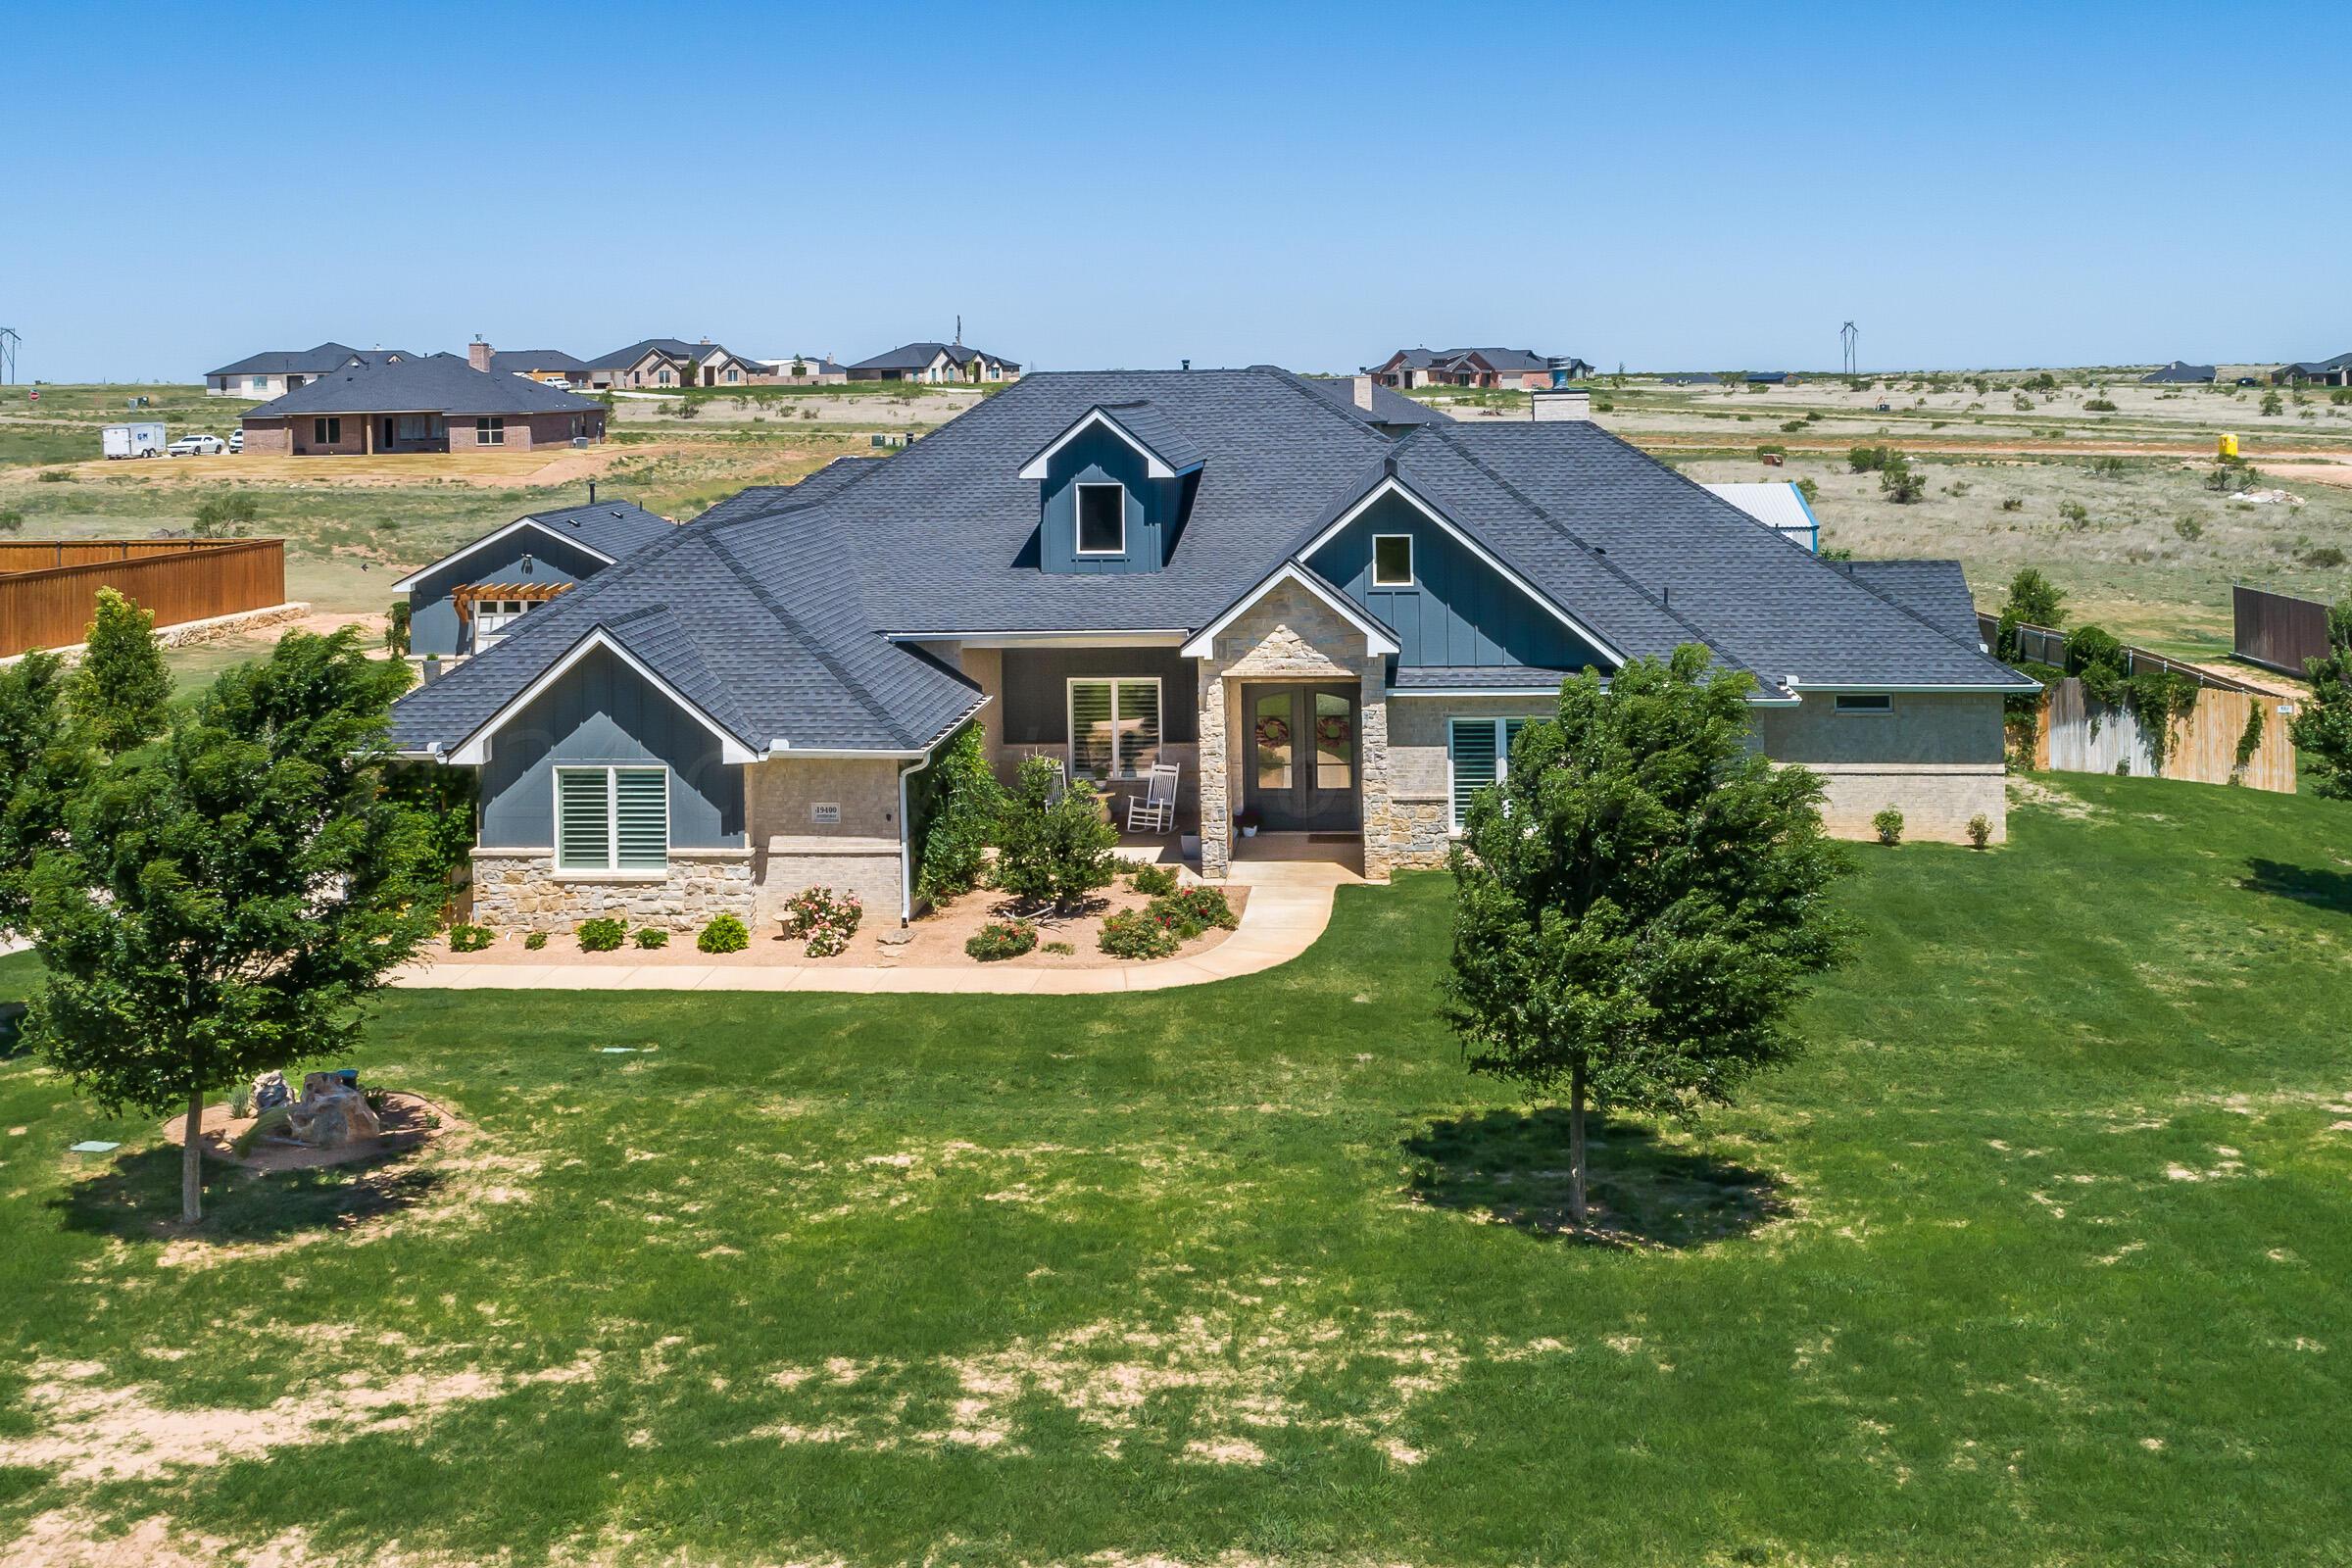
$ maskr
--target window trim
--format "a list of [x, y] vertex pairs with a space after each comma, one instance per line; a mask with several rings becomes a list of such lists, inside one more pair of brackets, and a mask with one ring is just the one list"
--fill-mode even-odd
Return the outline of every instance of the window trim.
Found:
[[1547, 715], [1535, 714], [1468, 715], [1446, 715], [1447, 799], [1449, 818], [1449, 836], [1458, 837], [1464, 829], [1465, 818], [1454, 806], [1460, 792], [1456, 776], [1455, 734], [1458, 726], [1480, 724], [1492, 726], [1494, 773], [1491, 784], [1499, 784], [1507, 778], [1509, 767], [1509, 742], [1505, 727], [1514, 722], [1524, 725], [1544, 720]]
[[1894, 711], [1894, 699], [1891, 693], [1874, 692], [1870, 693], [1834, 693], [1833, 710], [1838, 716], [1890, 717]]
[[[1073, 486], [1073, 552], [1076, 557], [1084, 559], [1113, 559], [1128, 556], [1128, 544], [1126, 511], [1127, 487], [1120, 480], [1076, 481]], [[1085, 548], [1083, 532], [1085, 493], [1090, 490], [1115, 490], [1119, 496], [1118, 514], [1119, 540], [1117, 548], [1106, 550]]]
[[[1158, 730], [1153, 750], [1164, 751], [1166, 744], [1165, 691], [1161, 677], [1155, 675], [1087, 674], [1065, 676], [1065, 774], [1073, 781], [1082, 777], [1101, 783], [1131, 782], [1146, 778], [1146, 772], [1119, 772], [1118, 726], [1119, 718], [1118, 690], [1121, 685], [1151, 684], [1155, 690], [1155, 711]], [[1078, 724], [1074, 710], [1075, 687], [1080, 684], [1107, 684], [1111, 690], [1111, 768], [1100, 781], [1078, 769], [1075, 753]]]
[[475, 445], [480, 446], [503, 446], [505, 442], [505, 416], [484, 416], [475, 417]]
[[[559, 879], [610, 881], [639, 880], [660, 881], [668, 877], [674, 820], [669, 767], [662, 763], [558, 763], [551, 767], [552, 827], [551, 869]], [[619, 862], [620, 841], [617, 777], [622, 771], [659, 773], [662, 786], [662, 864], [659, 867], [622, 867]], [[605, 775], [607, 860], [603, 865], [566, 865], [564, 860], [564, 774], [596, 772]]]
[[314, 416], [314, 444], [323, 446], [339, 446], [341, 442], [340, 416]]
[[[1408, 533], [1377, 533], [1372, 536], [1372, 549], [1369, 566], [1370, 586], [1375, 589], [1401, 589], [1419, 587], [1414, 534]], [[1380, 546], [1387, 540], [1402, 540], [1406, 546], [1405, 574], [1401, 580], [1382, 578], [1380, 568]]]

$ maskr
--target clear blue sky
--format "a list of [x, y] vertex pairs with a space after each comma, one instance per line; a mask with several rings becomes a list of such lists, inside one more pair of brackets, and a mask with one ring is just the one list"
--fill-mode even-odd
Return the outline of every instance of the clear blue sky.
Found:
[[469, 337], [592, 355], [647, 335], [711, 336], [745, 353], [864, 355], [965, 322], [966, 340], [1046, 368], [1278, 361], [1304, 369], [1349, 369], [1402, 344], [1502, 343], [1647, 368], [1835, 366], [1840, 320], [1857, 318], [1866, 367], [1961, 367], [2323, 357], [2352, 348], [2352, 166], [2342, 117], [2283, 111], [2306, 88], [2339, 88], [2352, 65], [2352, 6], [1151, 6], [420, 4], [20, 5], [6, 25], [0, 321], [24, 333], [23, 377], [183, 379], [255, 350], [340, 341], [455, 350]]

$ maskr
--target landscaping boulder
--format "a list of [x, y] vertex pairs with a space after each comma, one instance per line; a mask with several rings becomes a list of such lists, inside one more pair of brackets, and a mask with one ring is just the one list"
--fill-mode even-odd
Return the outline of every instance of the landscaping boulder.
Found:
[[256, 1076], [253, 1082], [254, 1107], [257, 1113], [286, 1105], [291, 1102], [290, 1092], [281, 1071], [271, 1070]]
[[290, 1108], [289, 1132], [294, 1140], [313, 1149], [334, 1149], [381, 1137], [382, 1126], [362, 1093], [336, 1073], [307, 1073], [301, 1100]]

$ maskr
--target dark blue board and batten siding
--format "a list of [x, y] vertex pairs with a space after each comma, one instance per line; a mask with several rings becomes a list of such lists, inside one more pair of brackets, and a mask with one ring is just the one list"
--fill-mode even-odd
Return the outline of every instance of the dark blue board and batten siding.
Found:
[[[1187, 477], [1156, 481], [1147, 477], [1146, 460], [1127, 442], [1097, 426], [1080, 435], [1050, 460], [1047, 478], [1041, 482], [1042, 515], [1038, 554], [1039, 565], [1048, 572], [1080, 574], [1154, 571], [1163, 567], [1174, 545]], [[1076, 549], [1076, 492], [1078, 484], [1117, 482], [1126, 487], [1125, 552], [1117, 556], [1078, 556]]]
[[[411, 652], [417, 657], [470, 652], [470, 646], [461, 646], [463, 628], [451, 593], [462, 584], [502, 583], [575, 584], [601, 569], [605, 563], [579, 545], [528, 527], [430, 570], [408, 594], [412, 610]], [[521, 564], [526, 556], [531, 564], [527, 571]]]
[[493, 736], [489, 760], [481, 769], [481, 846], [502, 849], [550, 849], [554, 842], [554, 767], [563, 764], [667, 764], [670, 770], [670, 844], [677, 848], [742, 848], [745, 841], [742, 767], [722, 762], [718, 739], [607, 650], [595, 649]]
[[[1404, 666], [1608, 668], [1610, 662], [1539, 605], [1403, 499], [1387, 495], [1310, 558], [1308, 564], [1396, 631], [1401, 649], [1396, 662]], [[1373, 538], [1385, 534], [1409, 534], [1413, 539], [1414, 585], [1406, 589], [1372, 586]]]

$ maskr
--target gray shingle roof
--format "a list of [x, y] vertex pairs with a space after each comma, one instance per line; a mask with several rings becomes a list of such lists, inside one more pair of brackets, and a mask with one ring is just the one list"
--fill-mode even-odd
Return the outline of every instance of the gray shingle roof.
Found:
[[451, 416], [498, 416], [533, 413], [583, 413], [600, 407], [594, 401], [518, 376], [478, 371], [455, 356], [437, 355], [329, 372], [245, 414], [246, 418], [340, 414], [435, 413]]
[[2142, 383], [2164, 383], [2173, 382], [2195, 383], [2213, 382], [2218, 378], [2216, 367], [2209, 365], [2199, 366], [2176, 361], [2142, 377]]
[[[1906, 562], [1848, 572], [1781, 538], [1689, 479], [1588, 422], [1425, 424], [1394, 439], [1289, 371], [1262, 367], [1238, 370], [1053, 373], [1026, 378], [889, 459], [833, 463], [798, 485], [744, 492], [530, 615], [498, 647], [402, 701], [394, 733], [406, 745], [456, 744], [595, 626], [646, 643], [683, 691], [706, 675], [735, 706], [745, 742], [906, 750], [928, 744], [977, 700], [970, 684], [891, 637], [1046, 631], [1196, 632], [1390, 475], [1600, 641], [1633, 658], [1699, 640], [1771, 692], [1792, 677], [1808, 685], [2031, 686], [1979, 650], [1956, 567]], [[1163, 439], [1206, 454], [1165, 569], [1112, 575], [1038, 570], [1039, 491], [1017, 467], [1092, 408], [1148, 403]], [[1549, 686], [1560, 672], [1399, 671], [1400, 685]]]
[[364, 363], [371, 363], [396, 356], [405, 359], [419, 358], [404, 350], [359, 350], [330, 341], [303, 351], [266, 351], [210, 371], [206, 375], [298, 374], [319, 374], [344, 367], [356, 359]]
[[1372, 389], [1373, 406], [1368, 415], [1355, 407], [1351, 378], [1300, 377], [1302, 384], [1352, 416], [1375, 424], [1411, 425], [1448, 421], [1449, 416], [1375, 382]]
[[585, 546], [616, 561], [673, 532], [673, 523], [630, 502], [603, 501], [571, 508], [536, 512], [527, 514], [533, 521], [552, 530], [580, 540]]
[[571, 371], [587, 368], [583, 362], [567, 352], [552, 349], [495, 351], [490, 355], [489, 365], [492, 371], [513, 373], [533, 370], [553, 370]]

